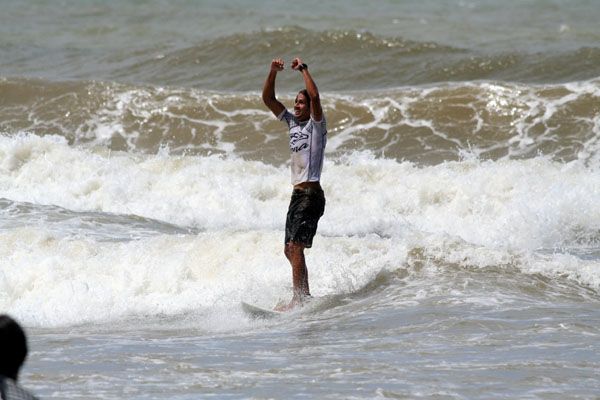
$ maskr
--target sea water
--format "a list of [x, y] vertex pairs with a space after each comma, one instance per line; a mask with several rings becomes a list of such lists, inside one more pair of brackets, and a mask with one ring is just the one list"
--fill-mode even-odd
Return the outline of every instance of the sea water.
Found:
[[[491, 398], [586, 399], [599, 396], [600, 314], [600, 32], [597, 28], [600, 9], [594, 1], [304, 1], [64, 1], [1, 2], [0, 27], [0, 312], [12, 314], [27, 330], [30, 352], [19, 381], [42, 398], [88, 399], [307, 398], [338, 399], [396, 398], [455, 399]], [[303, 80], [288, 64], [295, 55], [303, 58], [318, 84], [329, 130], [322, 182], [328, 204], [307, 259], [313, 303], [274, 320], [253, 320], [241, 311], [241, 300], [269, 308], [291, 297], [291, 270], [283, 254], [285, 215], [291, 192], [287, 132], [262, 103], [261, 90], [272, 58], [283, 57], [289, 66], [277, 76], [277, 96], [289, 108]]]

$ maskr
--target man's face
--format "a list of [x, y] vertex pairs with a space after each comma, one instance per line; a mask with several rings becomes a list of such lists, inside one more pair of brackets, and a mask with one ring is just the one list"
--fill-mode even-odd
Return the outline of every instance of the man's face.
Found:
[[303, 93], [298, 93], [295, 99], [294, 114], [298, 120], [303, 121], [310, 119], [310, 106], [306, 97]]

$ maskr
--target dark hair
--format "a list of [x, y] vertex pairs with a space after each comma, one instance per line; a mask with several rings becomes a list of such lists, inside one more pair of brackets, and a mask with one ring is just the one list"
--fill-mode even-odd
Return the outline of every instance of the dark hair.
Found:
[[302, 93], [306, 98], [307, 100], [307, 104], [310, 109], [311, 102], [311, 98], [307, 90], [305, 89], [303, 89], [298, 92], [298, 93]]
[[16, 381], [20, 369], [26, 357], [28, 352], [25, 333], [21, 327], [17, 322], [7, 315], [0, 315], [0, 374], [10, 378]]

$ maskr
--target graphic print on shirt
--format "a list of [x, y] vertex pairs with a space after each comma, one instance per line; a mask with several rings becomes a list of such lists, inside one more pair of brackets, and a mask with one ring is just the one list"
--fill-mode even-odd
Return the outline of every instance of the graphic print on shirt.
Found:
[[324, 150], [326, 143], [326, 125], [325, 118], [318, 122], [314, 121], [312, 117], [307, 121], [301, 122], [292, 114], [288, 110], [284, 110], [279, 117], [280, 120], [288, 125], [290, 142], [289, 140], [289, 146], [291, 153], [291, 172], [292, 184], [310, 181], [319, 181], [322, 169], [324, 154]]
[[296, 127], [294, 130], [290, 130], [290, 150], [295, 153], [303, 150], [309, 147], [309, 141], [308, 143], [309, 136], [307, 133], [303, 133], [300, 127]]

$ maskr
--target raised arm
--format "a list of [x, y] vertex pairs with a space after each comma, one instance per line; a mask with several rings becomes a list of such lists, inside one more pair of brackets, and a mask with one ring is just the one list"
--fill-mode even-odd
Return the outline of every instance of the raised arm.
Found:
[[263, 88], [262, 99], [266, 106], [277, 116], [278, 116], [285, 110], [285, 106], [279, 101], [277, 99], [275, 95], [275, 83], [276, 77], [278, 72], [284, 70], [284, 64], [283, 60], [278, 58], [279, 59], [274, 59], [271, 63], [271, 67]]
[[322, 108], [320, 100], [319, 93], [318, 89], [307, 67], [300, 58], [295, 58], [292, 62], [291, 68], [295, 70], [300, 71], [303, 77], [305, 83], [305, 87], [310, 97], [311, 101], [311, 113], [315, 121], [321, 121], [323, 116]]

